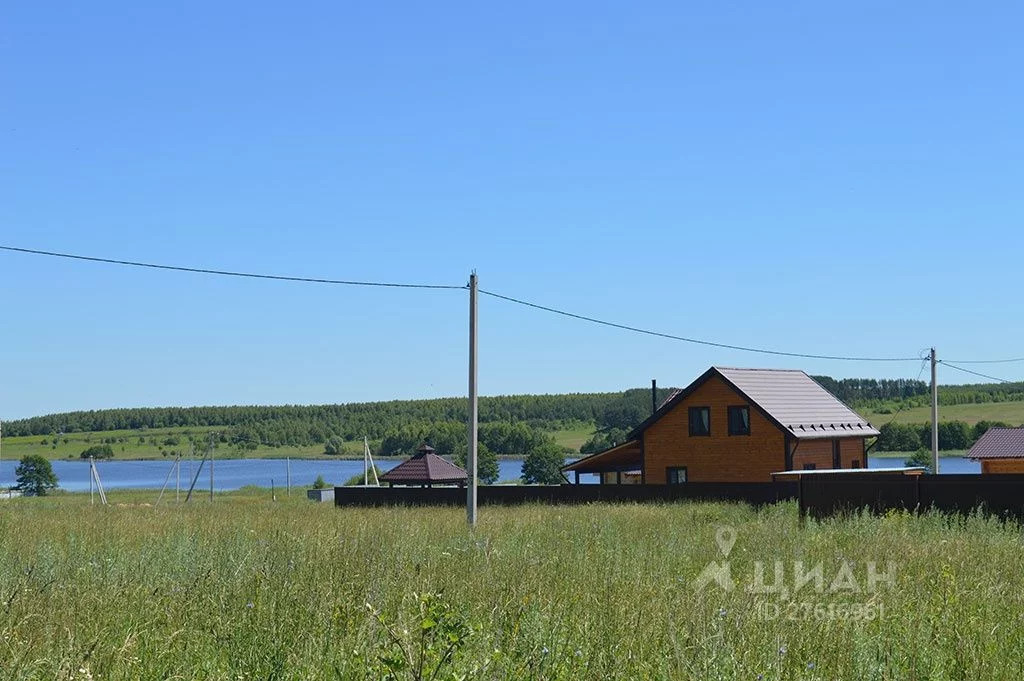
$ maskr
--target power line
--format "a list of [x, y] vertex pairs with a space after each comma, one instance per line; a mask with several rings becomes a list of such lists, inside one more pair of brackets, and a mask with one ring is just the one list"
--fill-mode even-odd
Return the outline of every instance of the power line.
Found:
[[820, 355], [804, 353], [789, 352], [736, 345], [699, 339], [680, 336], [612, 322], [569, 312], [480, 289], [480, 293], [506, 301], [556, 314], [605, 326], [647, 335], [696, 344], [727, 349], [770, 355], [815, 359], [844, 361], [881, 362], [904, 362], [919, 361], [921, 357], [865, 357]]
[[950, 360], [959, 364], [986, 364], [1009, 363], [1020, 362], [1024, 361], [1024, 357], [1020, 357], [1016, 358], [999, 359], [987, 360]]
[[1017, 381], [1012, 381], [992, 376], [957, 366], [946, 361], [940, 360], [940, 363], [944, 365], [959, 371], [1003, 383], [1017, 383]]
[[168, 265], [79, 255], [0, 245], [0, 250], [52, 257], [119, 265], [164, 270], [256, 279], [353, 286], [424, 289], [465, 289], [467, 286], [447, 285], [419, 284], [314, 278], [231, 271], [192, 267]]

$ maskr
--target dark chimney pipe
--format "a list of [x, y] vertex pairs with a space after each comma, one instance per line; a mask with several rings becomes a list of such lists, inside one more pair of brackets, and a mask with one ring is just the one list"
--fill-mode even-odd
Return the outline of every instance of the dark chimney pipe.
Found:
[[652, 398], [652, 415], [656, 412], [658, 407], [657, 400], [657, 386], [656, 379], [652, 379], [651, 384]]

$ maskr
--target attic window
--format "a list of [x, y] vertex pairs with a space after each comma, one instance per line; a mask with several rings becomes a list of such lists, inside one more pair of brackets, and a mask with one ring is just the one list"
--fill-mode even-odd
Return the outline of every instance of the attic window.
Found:
[[750, 435], [750, 426], [749, 407], [745, 406], [728, 406], [728, 431], [730, 436], [735, 436]]
[[690, 407], [688, 411], [689, 421], [689, 436], [710, 436], [710, 407]]

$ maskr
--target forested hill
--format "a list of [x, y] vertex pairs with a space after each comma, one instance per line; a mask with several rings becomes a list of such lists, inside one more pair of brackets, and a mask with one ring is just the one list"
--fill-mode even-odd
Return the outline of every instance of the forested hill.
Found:
[[[349, 441], [363, 439], [381, 440], [402, 431], [411, 432], [410, 439], [439, 424], [463, 423], [468, 415], [466, 398], [435, 399], [311, 406], [253, 406], [136, 408], [72, 412], [4, 422], [3, 433], [10, 436], [51, 435], [58, 433], [136, 430], [155, 428], [224, 427], [231, 439], [273, 445], [304, 445], [329, 442], [332, 438]], [[528, 426], [531, 430], [549, 432], [586, 423], [616, 440], [651, 413], [650, 389], [640, 388], [619, 392], [546, 395], [517, 395], [480, 398], [480, 420], [482, 424], [514, 423]], [[923, 405], [928, 402], [928, 384], [920, 380], [835, 379], [817, 375], [818, 382], [856, 409], [881, 409]], [[940, 386], [940, 403], [947, 405], [1024, 400], [1024, 383]], [[671, 388], [659, 389], [659, 403], [670, 394]]]
[[[243, 435], [262, 442], [281, 444], [301, 444], [323, 442], [334, 436], [350, 441], [364, 437], [378, 439], [404, 426], [427, 423], [464, 422], [467, 417], [467, 401], [465, 397], [314, 406], [250, 406], [139, 408], [84, 411], [54, 414], [3, 423], [4, 434], [12, 436], [157, 428], [221, 426], [244, 431]], [[555, 430], [570, 424], [626, 425], [643, 419], [650, 413], [651, 401], [649, 388], [612, 393], [480, 397], [479, 414], [481, 423], [500, 422], [522, 423], [540, 430]], [[668, 396], [670, 389], [659, 389], [659, 400]]]

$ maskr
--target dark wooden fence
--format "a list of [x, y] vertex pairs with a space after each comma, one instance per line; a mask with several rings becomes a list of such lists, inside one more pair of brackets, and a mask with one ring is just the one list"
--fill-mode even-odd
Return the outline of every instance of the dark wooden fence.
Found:
[[866, 508], [878, 513], [896, 509], [925, 511], [931, 509], [949, 513], [967, 514], [979, 510], [985, 513], [1007, 518], [1024, 519], [1024, 475], [979, 475], [975, 474], [904, 476], [856, 476], [848, 475], [830, 475], [804, 476], [799, 484], [800, 513], [815, 517], [824, 517]]
[[[1024, 519], [1024, 475], [933, 475], [913, 476], [843, 474], [803, 476], [801, 482], [741, 483], [688, 483], [684, 485], [572, 485], [550, 486], [482, 486], [478, 488], [478, 503], [482, 505], [512, 505], [530, 503], [564, 504], [670, 502], [688, 500], [709, 500], [742, 502], [757, 505], [798, 498], [801, 516], [821, 518], [866, 508], [877, 513], [895, 509], [912, 511], [937, 510], [942, 512], [968, 514], [977, 510], [1006, 518]], [[466, 501], [466, 489], [450, 487], [421, 488], [413, 487], [376, 488], [336, 487], [334, 505], [342, 507], [401, 506], [463, 506]]]
[[[625, 485], [479, 486], [477, 502], [481, 505], [512, 505], [528, 503], [579, 504], [599, 502], [612, 503], [667, 502], [686, 500], [714, 500], [744, 502], [757, 505], [797, 498], [797, 482], [763, 483], [688, 483], [684, 485]], [[398, 487], [391, 488], [335, 487], [334, 504], [341, 507], [361, 506], [460, 506], [466, 503], [466, 489], [436, 487], [432, 488]]]

